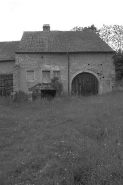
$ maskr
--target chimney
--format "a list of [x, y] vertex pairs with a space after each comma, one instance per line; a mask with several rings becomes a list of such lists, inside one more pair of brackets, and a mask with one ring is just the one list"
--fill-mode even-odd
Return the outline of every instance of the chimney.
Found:
[[43, 31], [50, 31], [50, 25], [48, 24], [44, 24], [43, 27]]

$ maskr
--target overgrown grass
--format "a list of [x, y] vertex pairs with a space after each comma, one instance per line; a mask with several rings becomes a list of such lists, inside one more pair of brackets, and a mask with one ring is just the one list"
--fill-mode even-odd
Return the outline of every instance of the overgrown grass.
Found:
[[57, 98], [51, 101], [43, 100], [31, 103], [25, 103], [19, 104], [11, 103], [6, 99], [0, 97], [0, 185], [55, 185], [119, 185], [123, 184], [123, 92], [113, 92], [115, 93], [98, 96], [86, 97], [65, 97]]

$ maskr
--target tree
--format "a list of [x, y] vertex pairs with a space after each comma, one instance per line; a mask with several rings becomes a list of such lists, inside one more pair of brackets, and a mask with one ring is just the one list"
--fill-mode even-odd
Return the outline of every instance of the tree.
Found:
[[118, 52], [120, 49], [122, 52], [123, 48], [123, 26], [121, 25], [103, 25], [102, 28], [101, 28], [99, 33], [101, 38], [113, 49]]
[[97, 33], [101, 39], [103, 39], [112, 49], [116, 51], [121, 50], [122, 52], [123, 48], [123, 25], [107, 25], [103, 24], [103, 26], [99, 29], [96, 28], [94, 24], [90, 25], [92, 26], [84, 27], [77, 27], [77, 26], [72, 29], [72, 31], [82, 31], [86, 29], [90, 29]]
[[99, 31], [101, 30], [97, 29], [97, 26], [96, 28], [94, 24], [90, 25], [92, 26], [84, 27], [77, 27], [79, 26], [74, 27], [71, 31], [82, 31], [86, 29], [88, 29], [92, 30], [98, 34], [99, 36]]
[[101, 39], [107, 43], [116, 53], [115, 52], [114, 60], [116, 76], [116, 80], [121, 80], [123, 77], [123, 25], [104, 25], [99, 29], [97, 29], [94, 25], [93, 23], [91, 26], [86, 27], [82, 28], [84, 27], [77, 27], [77, 26], [72, 29], [74, 31], [82, 31], [86, 29], [90, 29], [97, 33]]
[[83, 27], [79, 27], [77, 26], [72, 29], [70, 30], [73, 31], [83, 31], [84, 28]]
[[93, 23], [92, 25], [84, 28], [85, 29], [89, 29], [93, 31], [97, 34], [99, 35], [99, 31], [101, 31], [96, 27], [95, 26]]
[[113, 58], [114, 58], [114, 62], [116, 75], [116, 80], [118, 81], [122, 79], [123, 77], [123, 53], [120, 49], [118, 52], [116, 52]]
[[119, 81], [123, 78], [123, 26], [121, 25], [103, 25], [103, 26], [100, 30], [100, 36], [111, 48], [115, 50], [115, 54], [113, 58], [114, 58], [115, 71], [116, 75], [115, 78], [118, 82]]

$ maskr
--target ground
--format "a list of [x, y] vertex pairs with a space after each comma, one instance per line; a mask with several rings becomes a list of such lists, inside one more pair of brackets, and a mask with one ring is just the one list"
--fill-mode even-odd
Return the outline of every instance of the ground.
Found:
[[56, 98], [53, 100], [42, 100], [33, 102], [18, 104], [20, 103], [12, 103], [6, 98], [0, 98], [0, 185], [78, 185], [114, 185], [123, 184], [123, 114], [123, 91], [96, 96], [86, 97], [68, 97]]

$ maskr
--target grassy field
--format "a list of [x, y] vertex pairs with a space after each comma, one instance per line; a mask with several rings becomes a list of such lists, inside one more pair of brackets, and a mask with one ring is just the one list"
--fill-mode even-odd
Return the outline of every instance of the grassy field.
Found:
[[0, 98], [0, 185], [123, 185], [123, 92], [114, 92], [111, 94], [107, 94], [99, 96], [85, 97], [71, 97], [57, 98], [51, 101], [45, 100], [41, 100], [37, 102], [17, 104], [8, 102], [8, 99]]

